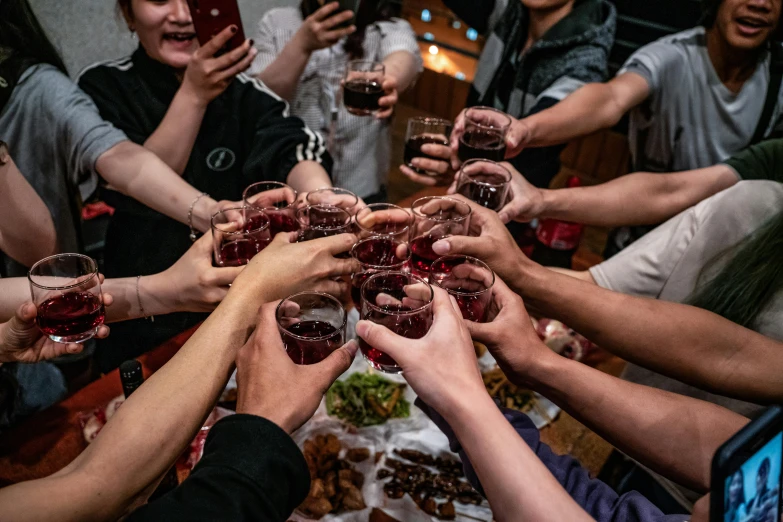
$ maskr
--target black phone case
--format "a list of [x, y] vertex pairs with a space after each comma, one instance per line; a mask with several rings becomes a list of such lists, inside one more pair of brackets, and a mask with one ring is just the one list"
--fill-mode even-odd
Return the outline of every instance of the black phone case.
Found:
[[[346, 10], [348, 10], [354, 13], [354, 18], [335, 27], [335, 29], [348, 27], [355, 22], [355, 16], [358, 10], [360, 0], [337, 0], [340, 6], [334, 14], [338, 14]], [[332, 0], [306, 0], [304, 4], [304, 16], [307, 17], [309, 16]]]
[[[779, 406], [771, 406], [758, 417], [747, 425], [719, 448], [714, 455], [711, 468], [710, 522], [724, 522], [724, 501], [725, 481], [731, 473], [783, 430], [783, 408]], [[780, 505], [779, 507], [778, 518], [780, 515]]]

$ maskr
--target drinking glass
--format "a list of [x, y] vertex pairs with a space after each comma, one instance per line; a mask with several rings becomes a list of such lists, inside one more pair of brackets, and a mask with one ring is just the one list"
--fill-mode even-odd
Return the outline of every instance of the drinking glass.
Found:
[[498, 211], [505, 205], [507, 199], [512, 176], [509, 170], [501, 164], [487, 160], [469, 160], [463, 164], [459, 172], [456, 192], [486, 208]]
[[[370, 276], [361, 287], [361, 319], [371, 321], [389, 328], [392, 332], [409, 339], [419, 339], [428, 332], [433, 320], [432, 302], [434, 295], [432, 288], [424, 279], [406, 272], [381, 272]], [[401, 373], [402, 369], [391, 356], [371, 346], [360, 336], [359, 341], [362, 353], [372, 367], [386, 373]]]
[[410, 228], [413, 222], [413, 216], [409, 211], [396, 205], [385, 203], [375, 203], [367, 206], [358, 211], [354, 217], [357, 233], [361, 239], [379, 235], [395, 239], [402, 242], [407, 242], [409, 235]]
[[273, 238], [278, 232], [293, 232], [299, 229], [295, 214], [296, 207], [297, 193], [294, 189], [283, 183], [271, 181], [264, 181], [250, 185], [243, 193], [243, 199], [245, 206], [263, 209], [270, 221], [270, 234]]
[[345, 339], [346, 313], [341, 303], [335, 298], [328, 294], [316, 292], [302, 292], [290, 296], [281, 302], [276, 309], [276, 319], [284, 346], [290, 358], [297, 364], [304, 365], [317, 364], [343, 345]]
[[41, 331], [53, 341], [63, 343], [80, 343], [92, 338], [97, 332], [98, 327], [104, 323], [105, 311], [102, 299], [97, 263], [91, 258], [80, 254], [67, 253], [50, 256], [35, 263], [28, 273], [28, 277], [33, 302], [37, 308], [36, 322]]
[[495, 277], [494, 273], [487, 264], [473, 257], [461, 255], [446, 255], [432, 263], [429, 278], [430, 285], [441, 287], [454, 297], [465, 320], [482, 323], [486, 321], [488, 307], [491, 301]]
[[349, 61], [346, 69], [343, 84], [343, 103], [348, 112], [357, 116], [367, 116], [380, 109], [379, 100], [384, 96], [383, 84], [385, 73], [385, 67], [381, 62], [359, 60]]
[[465, 116], [465, 127], [459, 143], [458, 154], [460, 160], [464, 162], [473, 159], [486, 159], [500, 162], [505, 158], [507, 133], [512, 121], [508, 115], [494, 108], [480, 106], [467, 109]]
[[351, 278], [351, 296], [355, 306], [359, 309], [361, 305], [361, 286], [369, 276], [382, 271], [405, 271], [411, 257], [410, 249], [406, 243], [387, 236], [373, 236], [357, 242], [351, 250], [351, 256], [360, 263], [360, 271], [353, 274]]
[[221, 210], [212, 216], [211, 223], [213, 242], [214, 264], [219, 267], [233, 267], [245, 265], [259, 252], [265, 248], [271, 241], [269, 217], [260, 209], [252, 207], [237, 207]]
[[323, 188], [307, 193], [305, 200], [307, 205], [320, 205], [337, 207], [347, 211], [352, 215], [356, 213], [359, 199], [357, 195], [350, 191], [345, 189], [334, 187]]
[[437, 144], [447, 146], [449, 145], [449, 139], [453, 125], [450, 121], [438, 118], [424, 117], [415, 117], [408, 120], [404, 151], [404, 164], [419, 174], [427, 174], [426, 170], [420, 169], [412, 165], [412, 159], [416, 157], [426, 158], [438, 161], [445, 161], [442, 159], [426, 154], [421, 151], [421, 147], [426, 144]]
[[346, 233], [351, 233], [352, 225], [351, 215], [345, 210], [334, 206], [318, 205], [308, 205], [298, 209], [296, 215], [300, 228], [298, 241], [304, 241]]
[[437, 241], [446, 237], [456, 235], [470, 235], [470, 227], [471, 210], [469, 205], [456, 199], [445, 197], [424, 197], [415, 201], [412, 206], [414, 221], [410, 236], [411, 259], [411, 268], [412, 272], [422, 277], [427, 277], [431, 263], [441, 256], [432, 251], [432, 245]]

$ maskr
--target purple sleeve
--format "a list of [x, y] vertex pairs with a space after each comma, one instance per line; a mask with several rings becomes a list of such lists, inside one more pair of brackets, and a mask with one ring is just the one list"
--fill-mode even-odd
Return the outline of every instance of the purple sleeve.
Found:
[[[506, 418], [542, 462], [574, 500], [592, 517], [600, 522], [683, 522], [688, 520], [688, 515], [665, 515], [641, 494], [634, 492], [620, 496], [610, 487], [598, 479], [591, 479], [587, 470], [573, 457], [556, 455], [546, 444], [541, 443], [538, 430], [528, 416], [520, 412], [504, 408], [500, 408]], [[434, 409], [417, 399], [416, 403], [438, 426], [448, 438], [451, 450], [458, 453], [463, 463], [465, 474], [473, 486], [484, 495], [483, 489], [466, 453], [462, 449], [449, 425]]]

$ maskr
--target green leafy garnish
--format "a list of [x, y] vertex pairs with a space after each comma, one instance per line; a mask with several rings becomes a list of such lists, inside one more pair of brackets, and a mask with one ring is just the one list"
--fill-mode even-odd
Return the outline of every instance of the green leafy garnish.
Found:
[[410, 414], [410, 403], [402, 397], [406, 385], [392, 382], [376, 374], [362, 373], [353, 373], [345, 381], [336, 381], [328, 391], [326, 395], [327, 414], [335, 416], [357, 427], [363, 427], [381, 424], [390, 418], [407, 418]]

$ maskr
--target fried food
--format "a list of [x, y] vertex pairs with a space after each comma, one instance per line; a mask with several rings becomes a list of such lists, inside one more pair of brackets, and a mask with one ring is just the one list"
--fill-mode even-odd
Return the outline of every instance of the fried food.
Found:
[[500, 368], [496, 368], [483, 374], [482, 378], [490, 396], [499, 400], [501, 406], [525, 412], [529, 411], [535, 407], [535, 396], [533, 392], [519, 387], [509, 381]]

